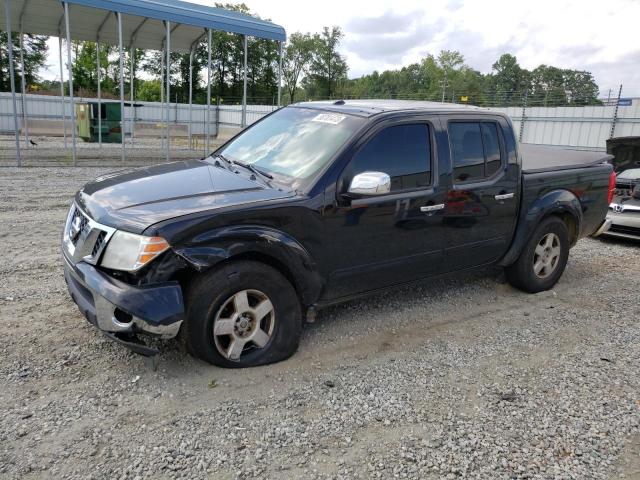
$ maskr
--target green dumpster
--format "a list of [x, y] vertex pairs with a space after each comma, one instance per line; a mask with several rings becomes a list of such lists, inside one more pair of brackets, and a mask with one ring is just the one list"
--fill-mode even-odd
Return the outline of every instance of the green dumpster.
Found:
[[[121, 106], [119, 102], [103, 102], [99, 105], [97, 101], [91, 101], [76, 104], [76, 115], [78, 131], [78, 136], [86, 142], [99, 142], [99, 127], [102, 131], [102, 142], [109, 143], [122, 143], [121, 121], [122, 115]], [[101, 123], [99, 124], [98, 112], [100, 106]], [[131, 104], [127, 103], [124, 105], [128, 106]]]

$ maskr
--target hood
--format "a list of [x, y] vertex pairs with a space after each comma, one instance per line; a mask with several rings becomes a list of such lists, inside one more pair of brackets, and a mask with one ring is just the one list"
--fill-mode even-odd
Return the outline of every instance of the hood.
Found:
[[626, 181], [636, 183], [640, 180], [640, 168], [633, 169], [629, 169], [617, 174], [617, 180]]
[[149, 167], [121, 171], [99, 177], [86, 185], [76, 194], [76, 200], [83, 210], [96, 221], [102, 224], [134, 233], [140, 233], [153, 224], [183, 215], [237, 205], [284, 198], [293, 196], [294, 192], [271, 188], [251, 179], [251, 175], [243, 172], [235, 173], [200, 160], [191, 160], [157, 165]]

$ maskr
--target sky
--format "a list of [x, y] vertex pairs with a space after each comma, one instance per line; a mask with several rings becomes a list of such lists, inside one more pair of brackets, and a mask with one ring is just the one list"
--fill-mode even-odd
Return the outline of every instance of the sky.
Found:
[[[346, 57], [350, 78], [356, 78], [375, 70], [396, 69], [417, 61], [429, 54], [437, 55], [442, 49], [457, 50], [464, 55], [467, 65], [484, 73], [490, 73], [492, 65], [502, 53], [513, 53], [522, 67], [532, 69], [543, 64], [592, 72], [603, 96], [607, 96], [610, 88], [614, 96], [622, 82], [624, 96], [640, 96], [640, 40], [638, 33], [640, 14], [640, 0], [575, 1], [571, 0], [397, 0], [393, 2], [377, 0], [323, 0], [319, 3], [287, 0], [245, 0], [251, 11], [284, 27], [288, 34], [296, 32], [320, 32], [324, 26], [341, 26], [345, 37], [339, 51]], [[57, 40], [51, 44], [50, 66], [43, 76], [53, 78], [57, 76]], [[190, 0], [194, 3], [213, 5], [209, 0]]]

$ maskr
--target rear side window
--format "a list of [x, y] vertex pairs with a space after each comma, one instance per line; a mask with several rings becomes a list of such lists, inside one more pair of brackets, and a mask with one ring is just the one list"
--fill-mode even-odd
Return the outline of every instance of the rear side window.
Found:
[[454, 183], [474, 181], [480, 181], [490, 177], [500, 170], [502, 160], [501, 149], [496, 124], [491, 122], [450, 122], [449, 127], [449, 136], [453, 167]]
[[486, 163], [485, 176], [490, 177], [494, 175], [500, 169], [501, 163], [501, 156], [499, 139], [496, 124], [492, 123], [481, 123], [482, 136]]
[[351, 164], [351, 177], [366, 171], [377, 171], [387, 173], [391, 178], [391, 191], [399, 191], [426, 187], [431, 184], [431, 145], [428, 124], [407, 124], [388, 127], [376, 134], [353, 158]]

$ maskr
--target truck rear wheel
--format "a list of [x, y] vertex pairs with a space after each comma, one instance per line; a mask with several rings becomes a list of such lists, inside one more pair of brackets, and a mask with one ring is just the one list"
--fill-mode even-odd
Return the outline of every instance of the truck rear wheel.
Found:
[[569, 252], [569, 234], [565, 224], [559, 217], [549, 217], [541, 222], [534, 231], [515, 263], [505, 268], [506, 277], [509, 283], [515, 287], [526, 292], [533, 293], [551, 289], [558, 281], [565, 269]]
[[182, 334], [188, 349], [193, 355], [217, 366], [229, 368], [241, 368], [273, 363], [290, 357], [298, 347], [302, 325], [301, 308], [295, 290], [291, 284], [280, 272], [265, 264], [253, 261], [238, 261], [227, 264], [204, 275], [196, 280], [189, 290], [187, 300], [187, 315]]

